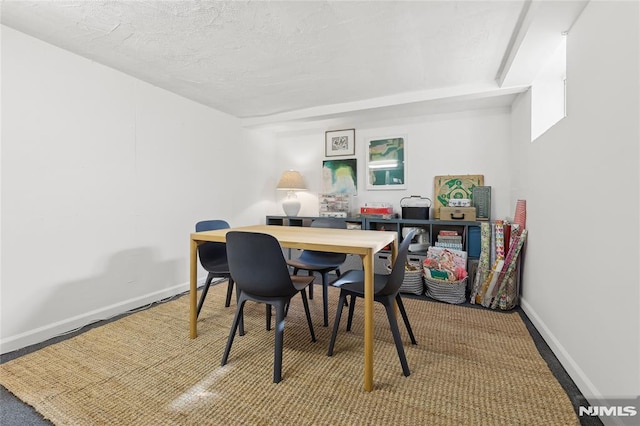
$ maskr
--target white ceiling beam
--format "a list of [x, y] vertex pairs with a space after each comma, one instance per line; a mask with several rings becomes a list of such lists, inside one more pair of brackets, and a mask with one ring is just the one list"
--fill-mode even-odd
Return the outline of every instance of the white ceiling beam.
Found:
[[537, 74], [559, 45], [564, 34], [568, 33], [573, 24], [588, 4], [589, 0], [563, 1], [533, 1], [529, 0], [524, 5], [518, 24], [496, 77], [496, 81], [500, 87], [520, 86], [530, 86]]
[[499, 88], [493, 85], [485, 86], [464, 86], [397, 94], [388, 96], [352, 102], [322, 106], [298, 110], [261, 117], [251, 117], [240, 120], [244, 128], [252, 128], [290, 122], [310, 121], [323, 120], [341, 115], [358, 114], [369, 111], [402, 107], [415, 111], [435, 103], [468, 103], [484, 99], [506, 96], [525, 91], [528, 87], [519, 87]]

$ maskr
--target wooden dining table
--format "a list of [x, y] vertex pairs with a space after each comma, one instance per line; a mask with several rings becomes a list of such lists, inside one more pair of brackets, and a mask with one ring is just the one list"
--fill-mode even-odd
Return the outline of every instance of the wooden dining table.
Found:
[[373, 391], [373, 378], [374, 294], [374, 254], [390, 245], [393, 262], [397, 254], [398, 248], [398, 239], [397, 232], [385, 231], [336, 229], [289, 226], [265, 225], [249, 226], [191, 233], [190, 238], [190, 338], [197, 338], [197, 330], [197, 249], [198, 245], [207, 242], [226, 242], [226, 233], [232, 231], [240, 231], [264, 233], [274, 236], [283, 248], [303, 249], [360, 255], [365, 273], [364, 312], [364, 391]]

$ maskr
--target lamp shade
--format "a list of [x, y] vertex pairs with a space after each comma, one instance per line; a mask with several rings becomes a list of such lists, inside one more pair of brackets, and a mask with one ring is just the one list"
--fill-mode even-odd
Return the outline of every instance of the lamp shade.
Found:
[[288, 170], [283, 173], [277, 185], [277, 189], [280, 190], [296, 191], [297, 190], [305, 190], [306, 186], [302, 176], [298, 171]]

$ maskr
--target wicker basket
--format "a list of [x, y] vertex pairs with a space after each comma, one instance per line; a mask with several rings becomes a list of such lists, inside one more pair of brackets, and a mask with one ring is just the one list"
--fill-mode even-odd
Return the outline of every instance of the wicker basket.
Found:
[[460, 304], [466, 302], [466, 285], [467, 277], [461, 280], [455, 281], [437, 280], [439, 279], [429, 278], [425, 276], [424, 279], [426, 290], [426, 295], [434, 299], [448, 303], [455, 304]]
[[418, 263], [418, 270], [405, 270], [404, 280], [400, 288], [400, 292], [405, 293], [410, 293], [418, 295], [424, 294], [423, 272]]

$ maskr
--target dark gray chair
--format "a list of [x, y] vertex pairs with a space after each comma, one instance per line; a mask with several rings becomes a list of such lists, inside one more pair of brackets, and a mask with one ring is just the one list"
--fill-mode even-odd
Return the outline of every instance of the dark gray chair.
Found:
[[313, 281], [313, 277], [303, 276], [291, 276], [283, 255], [282, 249], [276, 238], [270, 235], [259, 233], [235, 231], [231, 231], [226, 235], [227, 247], [227, 256], [232, 277], [235, 281], [238, 303], [222, 360], [222, 365], [226, 364], [235, 335], [242, 318], [245, 302], [249, 300], [267, 305], [267, 328], [269, 329], [271, 306], [275, 308], [276, 313], [273, 380], [275, 384], [281, 381], [283, 344], [285, 320], [285, 311], [292, 297], [299, 293], [301, 294], [307, 321], [312, 340], [316, 342], [308, 304], [306, 289]]
[[[287, 261], [288, 265], [294, 268], [294, 276], [301, 270], [307, 270], [309, 276], [313, 276], [314, 271], [320, 273], [322, 278], [323, 292], [323, 316], [324, 326], [328, 326], [328, 293], [329, 279], [328, 274], [333, 271], [336, 271], [336, 275], [340, 278], [340, 266], [346, 261], [346, 254], [340, 253], [321, 252], [310, 250], [304, 250], [298, 258]], [[345, 220], [334, 218], [321, 218], [313, 220], [311, 227], [347, 229]], [[313, 285], [309, 289], [309, 298], [313, 299]]]
[[[233, 290], [234, 282], [230, 274], [227, 260], [226, 247], [225, 243], [209, 242], [198, 245], [198, 253], [201, 265], [208, 273], [208, 275], [197, 306], [197, 317], [199, 315], [213, 278], [228, 278], [228, 283], [225, 307], [229, 307]], [[208, 220], [197, 222], [195, 228], [197, 232], [230, 228], [229, 224], [223, 220]]]
[[[384, 305], [404, 375], [409, 377], [410, 371], [406, 358], [394, 310], [394, 301], [396, 302], [411, 340], [412, 344], [417, 344], [408, 319], [399, 291], [404, 278], [408, 248], [415, 232], [411, 232], [404, 239], [400, 245], [396, 259], [389, 275], [374, 274], [374, 300]], [[355, 305], [356, 297], [364, 297], [364, 272], [359, 270], [350, 270], [331, 285], [340, 288], [340, 292], [336, 316], [327, 355], [332, 356], [343, 309], [347, 296], [351, 296], [349, 307], [349, 314], [346, 331], [350, 331]]]

